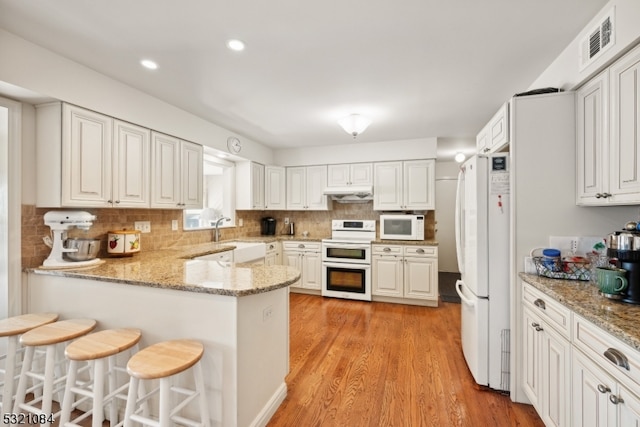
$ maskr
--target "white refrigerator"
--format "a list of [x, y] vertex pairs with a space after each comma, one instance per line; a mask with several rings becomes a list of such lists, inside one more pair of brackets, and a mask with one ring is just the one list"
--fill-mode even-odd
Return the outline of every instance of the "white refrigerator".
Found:
[[461, 299], [461, 339], [464, 356], [475, 381], [480, 385], [507, 392], [510, 386], [510, 308], [509, 250], [510, 216], [510, 168], [508, 152], [485, 157], [475, 156], [466, 161], [461, 167], [459, 175], [456, 202], [456, 248], [461, 279], [456, 284], [456, 289]]

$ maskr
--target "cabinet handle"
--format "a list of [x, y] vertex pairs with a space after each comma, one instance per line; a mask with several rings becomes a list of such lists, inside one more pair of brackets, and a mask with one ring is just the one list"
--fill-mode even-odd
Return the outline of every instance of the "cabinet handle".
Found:
[[534, 322], [530, 325], [533, 327], [534, 327], [537, 332], [543, 331], [543, 328], [540, 326], [541, 325], [535, 322]]
[[385, 252], [390, 252], [391, 250], [390, 248], [386, 247], [382, 250]]
[[540, 308], [544, 310], [546, 309], [546, 303], [543, 301], [545, 300], [537, 299], [534, 302], [534, 304], [535, 306]]
[[602, 196], [603, 198], [607, 198], [613, 196], [609, 193], [603, 193]]
[[120, 203], [120, 200], [116, 200], [115, 203], [118, 204]]
[[610, 361], [616, 365], [630, 371], [630, 368], [627, 357], [623, 353], [616, 349], [612, 348], [608, 348], [604, 353], [604, 356]]
[[603, 197], [602, 193], [596, 193], [595, 197], [598, 199], [602, 198]]
[[615, 405], [619, 404], [620, 403], [624, 403], [624, 400], [620, 397], [613, 394], [612, 393], [609, 397], [609, 400]]
[[110, 198], [109, 200], [107, 200], [108, 205], [109, 204], [113, 204], [113, 202]]
[[300, 244], [299, 243], [298, 248], [305, 248], [305, 245], [304, 244]]
[[421, 248], [420, 248], [415, 251], [418, 253], [423, 254], [426, 252]]
[[602, 384], [598, 384], [597, 388], [599, 392], [603, 394], [611, 392], [611, 390], [609, 387]]

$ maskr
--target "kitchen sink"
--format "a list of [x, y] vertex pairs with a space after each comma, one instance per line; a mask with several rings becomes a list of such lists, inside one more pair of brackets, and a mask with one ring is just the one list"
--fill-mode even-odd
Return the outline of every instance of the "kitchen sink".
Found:
[[236, 247], [233, 251], [233, 259], [235, 263], [242, 263], [253, 262], [263, 260], [266, 254], [266, 245], [262, 242], [228, 242], [228, 245]]

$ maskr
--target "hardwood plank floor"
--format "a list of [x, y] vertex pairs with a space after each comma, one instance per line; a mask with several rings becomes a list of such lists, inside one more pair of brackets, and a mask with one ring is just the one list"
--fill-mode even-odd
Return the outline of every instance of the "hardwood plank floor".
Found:
[[514, 404], [507, 395], [478, 388], [465, 363], [460, 344], [460, 304], [441, 302], [439, 308], [432, 308], [372, 302], [368, 303], [292, 293], [290, 297], [290, 372], [287, 378], [288, 396], [269, 422], [269, 427], [290, 426], [509, 426], [537, 427], [544, 425], [531, 405]]

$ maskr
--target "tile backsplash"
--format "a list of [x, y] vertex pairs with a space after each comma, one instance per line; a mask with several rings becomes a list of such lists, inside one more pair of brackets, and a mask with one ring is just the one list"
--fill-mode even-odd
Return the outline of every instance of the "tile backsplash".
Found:
[[[114, 230], [133, 229], [134, 221], [151, 221], [151, 232], [141, 234], [141, 250], [153, 250], [204, 243], [213, 241], [213, 230], [204, 230], [182, 231], [183, 214], [182, 210], [89, 208], [81, 209], [97, 216], [97, 220], [90, 230], [85, 232], [76, 229], [70, 230], [69, 237], [81, 237], [100, 238], [102, 242], [100, 257], [107, 257], [106, 248], [107, 232]], [[285, 234], [284, 218], [288, 217], [295, 225], [295, 235], [301, 236], [304, 231], [308, 232], [310, 237], [326, 238], [331, 234], [330, 223], [331, 219], [354, 219], [379, 220], [379, 212], [373, 211], [371, 202], [347, 204], [334, 203], [332, 211], [236, 211], [236, 225], [242, 218], [243, 226], [221, 229], [221, 240], [229, 240], [249, 236], [260, 236], [262, 217], [274, 217], [277, 221], [276, 234]], [[32, 205], [22, 205], [22, 264], [23, 268], [40, 266], [51, 250], [43, 242], [43, 237], [50, 235], [50, 228], [44, 224], [43, 215], [53, 209], [45, 208], [38, 208]], [[434, 211], [428, 211], [426, 215], [425, 228], [425, 239], [435, 239], [435, 218]], [[178, 220], [178, 231], [171, 231], [172, 220]]]

